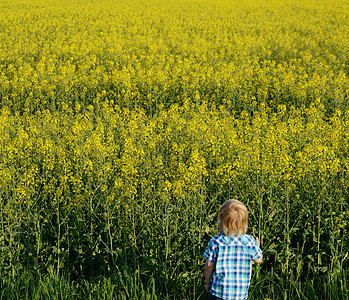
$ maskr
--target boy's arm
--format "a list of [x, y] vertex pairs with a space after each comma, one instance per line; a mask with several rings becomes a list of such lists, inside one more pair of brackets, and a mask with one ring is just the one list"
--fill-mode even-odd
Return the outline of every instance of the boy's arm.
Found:
[[[254, 262], [259, 263], [261, 263], [263, 258], [263, 253], [262, 256], [256, 260], [254, 260]], [[255, 237], [255, 239], [259, 247], [260, 247], [260, 242], [258, 237]]]
[[208, 293], [210, 290], [210, 280], [215, 268], [216, 263], [211, 262], [206, 259], [205, 264], [205, 281], [206, 283], [205, 288]]

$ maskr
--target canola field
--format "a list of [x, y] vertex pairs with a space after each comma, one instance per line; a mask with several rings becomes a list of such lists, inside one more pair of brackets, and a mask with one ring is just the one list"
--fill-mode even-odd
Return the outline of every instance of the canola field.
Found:
[[241, 0], [72, 0], [0, 0], [0, 299], [208, 299], [204, 289], [202, 254], [210, 237], [218, 233], [217, 212], [223, 201], [234, 198], [244, 202], [249, 210], [249, 234], [259, 235], [265, 262], [254, 266], [249, 299], [348, 299], [349, 221], [349, 2], [345, 0]]

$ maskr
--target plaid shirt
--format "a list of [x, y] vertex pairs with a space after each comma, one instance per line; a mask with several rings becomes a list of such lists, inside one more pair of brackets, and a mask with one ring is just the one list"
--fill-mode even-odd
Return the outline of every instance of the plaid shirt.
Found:
[[251, 261], [255, 261], [262, 256], [262, 251], [252, 236], [246, 234], [233, 237], [225, 235], [222, 233], [211, 238], [203, 255], [208, 261], [216, 263], [214, 272], [211, 278], [211, 284], [210, 293], [215, 296], [224, 299], [248, 299], [248, 290], [252, 273], [252, 266]]

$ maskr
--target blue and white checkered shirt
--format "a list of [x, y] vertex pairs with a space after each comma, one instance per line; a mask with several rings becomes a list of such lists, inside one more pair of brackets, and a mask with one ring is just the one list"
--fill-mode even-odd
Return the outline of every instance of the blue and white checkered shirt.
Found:
[[248, 298], [248, 290], [250, 283], [252, 272], [252, 266], [251, 262], [256, 260], [262, 256], [262, 252], [255, 239], [251, 236], [246, 234], [234, 237], [225, 235], [222, 233], [211, 238], [203, 255], [208, 261], [216, 263], [214, 272], [211, 278], [211, 284], [210, 293], [218, 298], [239, 300]]

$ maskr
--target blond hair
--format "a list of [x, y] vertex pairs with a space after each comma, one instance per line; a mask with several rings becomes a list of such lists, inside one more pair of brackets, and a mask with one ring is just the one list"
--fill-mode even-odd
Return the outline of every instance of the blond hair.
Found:
[[223, 203], [220, 209], [218, 219], [218, 224], [220, 229], [225, 235], [232, 236], [241, 235], [247, 233], [248, 213], [246, 206], [241, 202], [237, 200], [231, 199]]

